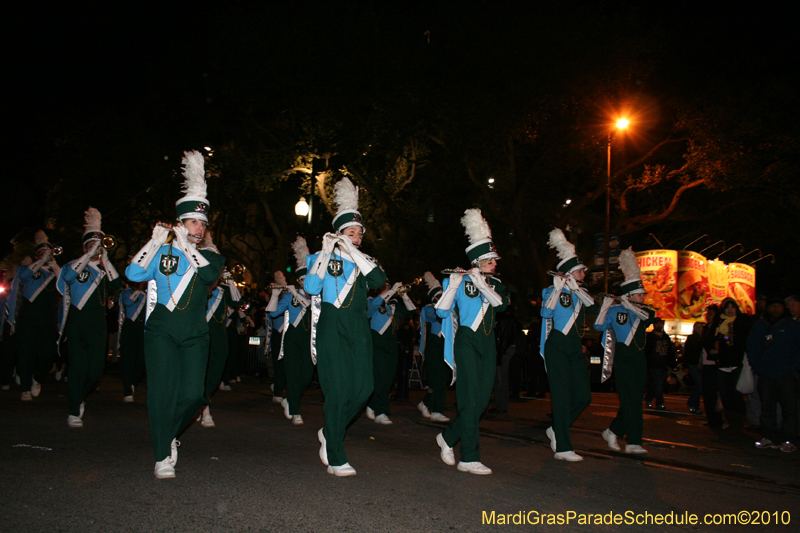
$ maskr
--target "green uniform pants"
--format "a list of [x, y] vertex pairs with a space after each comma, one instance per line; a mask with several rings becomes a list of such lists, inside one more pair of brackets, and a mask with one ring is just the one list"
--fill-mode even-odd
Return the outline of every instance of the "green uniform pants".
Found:
[[456, 417], [443, 432], [444, 441], [451, 447], [461, 440], [460, 454], [462, 463], [480, 461], [479, 438], [479, 423], [480, 417], [489, 404], [495, 378], [496, 366], [496, 350], [494, 333], [486, 336], [480, 328], [477, 333], [465, 326], [460, 326], [456, 333], [454, 347], [454, 356], [457, 372], [456, 390], [458, 413]]
[[591, 402], [591, 393], [589, 373], [586, 358], [583, 353], [579, 338], [575, 335], [566, 336], [558, 330], [552, 330], [545, 343], [545, 359], [550, 390], [553, 416], [553, 428], [557, 442], [557, 452], [564, 452], [573, 450], [570, 438], [569, 428], [581, 413]]
[[107, 326], [105, 317], [92, 310], [82, 310], [72, 307], [69, 312], [66, 328], [66, 334], [69, 346], [69, 368], [68, 391], [69, 415], [79, 416], [80, 410], [80, 405], [95, 388], [105, 368], [107, 343]]
[[300, 399], [303, 393], [310, 383], [313, 377], [313, 363], [311, 358], [310, 341], [310, 311], [308, 311], [301, 321], [300, 325], [296, 327], [290, 325], [284, 338], [284, 356], [282, 360], [286, 378], [287, 400], [289, 404], [289, 411], [291, 415], [300, 415]]
[[287, 383], [287, 379], [283, 359], [279, 360], [281, 340], [282, 333], [273, 328], [270, 340], [270, 348], [273, 367], [273, 394], [283, 398]]
[[171, 453], [170, 444], [192, 420], [205, 403], [205, 379], [209, 356], [209, 338], [206, 320], [192, 323], [187, 315], [179, 311], [170, 312], [159, 303], [151, 314], [145, 327], [145, 353], [148, 376], [148, 389], [147, 404], [155, 459], [160, 462]]
[[350, 310], [338, 309], [331, 304], [323, 303], [317, 327], [317, 361], [319, 380], [325, 399], [323, 410], [325, 424], [324, 435], [326, 440], [328, 461], [331, 466], [340, 466], [348, 462], [343, 444], [346, 428], [365, 405], [373, 389], [372, 352], [372, 340], [365, 310], [361, 312]]
[[423, 400], [424, 405], [426, 405], [431, 412], [442, 413], [445, 407], [447, 384], [449, 375], [447, 367], [444, 361], [444, 339], [436, 335], [428, 334], [426, 338], [425, 351], [425, 363], [427, 372], [428, 386], [428, 391]]
[[23, 300], [17, 319], [15, 338], [17, 338], [18, 354], [17, 374], [20, 378], [21, 391], [26, 392], [31, 390], [32, 378], [41, 383], [51, 367], [56, 355], [58, 335], [58, 328], [56, 314], [56, 299], [53, 292], [44, 289], [33, 302]]
[[129, 396], [133, 394], [133, 387], [137, 386], [141, 381], [145, 372], [144, 339], [144, 321], [138, 319], [134, 322], [126, 318], [123, 323], [121, 330], [120, 346], [121, 350], [121, 365], [123, 388], [123, 396]]
[[615, 384], [620, 402], [620, 408], [610, 427], [611, 431], [619, 438], [626, 438], [628, 445], [641, 445], [643, 428], [643, 404], [642, 399], [645, 392], [647, 376], [647, 364], [645, 355], [643, 351], [631, 346], [627, 346], [622, 343], [617, 343], [614, 361]]
[[205, 381], [205, 400], [210, 404], [210, 398], [218, 388], [223, 376], [228, 358], [228, 332], [223, 323], [217, 323], [214, 317], [209, 322], [209, 356]]
[[390, 414], [389, 396], [397, 371], [399, 352], [397, 336], [390, 331], [392, 327], [391, 324], [383, 335], [370, 328], [373, 350], [373, 392], [367, 405], [375, 412], [375, 415]]

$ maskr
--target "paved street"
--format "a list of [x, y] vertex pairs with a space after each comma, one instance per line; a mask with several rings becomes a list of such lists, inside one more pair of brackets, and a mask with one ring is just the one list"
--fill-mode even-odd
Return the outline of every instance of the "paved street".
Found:
[[[620, 514], [623, 519], [651, 514], [696, 514], [764, 511], [759, 520], [772, 522], [756, 531], [796, 531], [800, 516], [800, 454], [758, 450], [753, 446], [757, 433], [712, 431], [702, 426], [704, 418], [687, 414], [684, 396], [669, 396], [666, 412], [646, 411], [645, 446], [651, 452], [644, 458], [609, 452], [599, 433], [609, 425], [618, 403], [615, 394], [594, 393], [593, 403], [574, 425], [573, 442], [586, 461], [573, 464], [554, 460], [543, 430], [548, 426], [549, 401], [531, 399], [511, 404], [508, 416], [486, 417], [482, 423], [481, 458], [495, 473], [490, 476], [470, 476], [442, 463], [434, 439], [443, 426], [424, 420], [415, 407], [423, 392], [412, 390], [410, 400], [393, 401], [392, 426], [379, 426], [362, 416], [349, 429], [346, 442], [349, 460], [359, 473], [355, 478], [334, 478], [319, 461], [316, 432], [322, 425], [321, 392], [314, 388], [304, 396], [304, 426], [293, 427], [272, 400], [267, 383], [251, 377], [214, 396], [212, 410], [217, 428], [190, 427], [183, 435], [175, 480], [155, 480], [143, 385], [132, 404], [123, 404], [119, 376], [113, 367], [87, 402], [83, 429], [69, 429], [66, 423], [66, 385], [47, 377], [40, 397], [26, 404], [19, 401], [18, 386], [0, 394], [0, 506], [0, 531], [315, 531], [485, 531], [502, 527], [497, 520], [521, 518], [533, 521], [543, 513]], [[682, 525], [582, 525], [570, 515], [569, 524], [554, 526], [557, 531], [638, 531], [727, 530], [726, 526]], [[455, 395], [450, 392], [447, 415], [454, 416]], [[546, 528], [528, 523], [519, 527], [538, 531]], [[787, 521], [790, 512], [791, 525], [775, 526], [775, 521]]]

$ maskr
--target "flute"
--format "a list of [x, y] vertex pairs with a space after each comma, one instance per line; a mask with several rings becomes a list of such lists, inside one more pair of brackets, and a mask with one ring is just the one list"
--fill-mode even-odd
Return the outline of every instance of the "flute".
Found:
[[454, 268], [456, 269], [445, 269], [441, 271], [441, 274], [445, 275], [458, 274], [466, 274], [470, 271], [459, 268]]

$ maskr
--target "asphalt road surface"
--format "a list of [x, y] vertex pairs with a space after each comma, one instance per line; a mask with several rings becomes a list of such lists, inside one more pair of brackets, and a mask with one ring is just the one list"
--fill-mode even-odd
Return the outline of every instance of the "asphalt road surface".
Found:
[[[362, 416], [348, 430], [345, 447], [358, 475], [337, 479], [319, 462], [316, 432], [322, 425], [322, 394], [315, 387], [306, 392], [302, 409], [305, 426], [292, 426], [272, 399], [268, 383], [248, 376], [230, 392], [218, 392], [213, 399], [214, 429], [194, 424], [182, 435], [176, 480], [155, 480], [143, 383], [132, 404], [123, 403], [119, 375], [111, 368], [87, 403], [83, 429], [67, 427], [66, 385], [49, 376], [38, 399], [21, 403], [18, 386], [0, 394], [0, 528], [1, 532], [236, 531], [350, 531], [355, 532], [524, 530], [529, 531], [796, 531], [800, 522], [800, 454], [754, 448], [759, 433], [741, 429], [711, 431], [702, 425], [704, 418], [688, 414], [684, 396], [668, 396], [667, 411], [645, 411], [645, 457], [610, 452], [600, 435], [614, 416], [618, 402], [615, 394], [594, 393], [592, 403], [574, 425], [573, 444], [586, 460], [575, 464], [555, 460], [543, 431], [549, 424], [549, 400], [526, 399], [511, 405], [507, 416], [486, 416], [481, 424], [481, 460], [495, 472], [487, 477], [462, 473], [442, 462], [434, 439], [444, 426], [424, 420], [415, 407], [424, 393], [412, 390], [410, 399], [392, 401], [394, 425], [380, 426]], [[455, 415], [455, 395], [449, 392], [447, 416]], [[703, 525], [704, 520], [725, 522], [729, 525]], [[673, 524], [655, 524], [660, 518]]]

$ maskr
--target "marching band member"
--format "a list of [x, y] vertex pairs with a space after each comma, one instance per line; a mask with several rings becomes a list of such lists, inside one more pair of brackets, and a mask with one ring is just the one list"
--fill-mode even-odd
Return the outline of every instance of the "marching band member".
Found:
[[575, 254], [575, 248], [566, 238], [561, 230], [557, 228], [550, 232], [548, 244], [552, 248], [556, 248], [560, 260], [556, 268], [558, 274], [554, 276], [554, 285], [543, 290], [541, 353], [544, 358], [550, 386], [553, 417], [553, 425], [546, 430], [556, 459], [573, 462], [582, 461], [582, 457], [573, 451], [569, 430], [571, 424], [591, 401], [590, 382], [586, 359], [582, 351], [581, 339], [584, 334], [586, 313], [596, 312], [599, 308], [592, 298], [579, 284], [585, 277], [586, 268]]
[[313, 364], [311, 356], [311, 329], [310, 296], [301, 288], [307, 272], [306, 261], [309, 252], [305, 239], [299, 236], [292, 245], [297, 267], [296, 275], [300, 289], [292, 285], [287, 286], [289, 291], [280, 296], [281, 291], [274, 288], [267, 310], [272, 317], [282, 316], [284, 325], [280, 341], [276, 343], [275, 348], [285, 373], [287, 396], [280, 401], [285, 415], [295, 425], [303, 425], [303, 420], [300, 411], [300, 399], [313, 377]]
[[119, 343], [122, 355], [121, 361], [123, 389], [123, 402], [130, 403], [134, 401], [133, 395], [135, 388], [144, 376], [145, 370], [144, 337], [144, 330], [146, 299], [146, 284], [142, 282], [132, 283], [130, 287], [122, 290], [119, 296], [121, 325], [119, 336]]
[[425, 272], [423, 278], [428, 288], [428, 296], [431, 302], [420, 310], [420, 339], [419, 350], [427, 369], [428, 390], [424, 398], [417, 406], [424, 417], [437, 422], [448, 422], [451, 420], [442, 414], [445, 406], [448, 372], [444, 358], [444, 343], [442, 329], [442, 319], [436, 314], [435, 305], [442, 296], [442, 289], [441, 285], [431, 272]]
[[154, 228], [152, 238], [138, 253], [125, 271], [131, 281], [148, 281], [148, 306], [145, 327], [145, 354], [148, 377], [148, 409], [155, 460], [155, 478], [174, 478], [179, 444], [176, 438], [206, 402], [204, 385], [209, 356], [209, 327], [205, 318], [208, 290], [219, 278], [225, 259], [212, 251], [196, 249], [202, 240], [208, 222], [209, 204], [207, 199], [203, 156], [197, 151], [184, 153], [183, 168], [185, 196], [176, 202], [177, 222], [173, 229], [159, 223]]
[[[58, 327], [57, 318], [58, 295], [55, 281], [60, 270], [53, 256], [53, 247], [48, 241], [46, 234], [40, 230], [35, 233], [35, 262], [18, 266], [9, 301], [9, 323], [15, 335], [18, 354], [17, 372], [22, 390], [21, 401], [29, 401], [40, 394], [41, 384], [55, 357]], [[14, 305], [19, 301], [19, 309]]]
[[105, 235], [101, 229], [101, 215], [98, 210], [90, 207], [85, 213], [85, 230], [83, 236], [84, 255], [66, 264], [61, 268], [57, 282], [58, 289], [63, 296], [61, 333], [67, 337], [69, 345], [69, 378], [68, 383], [69, 407], [68, 426], [74, 428], [83, 427], [84, 401], [95, 387], [104, 370], [107, 344], [107, 322], [108, 300], [112, 293], [121, 288], [121, 278], [108, 258], [105, 247], [101, 247], [101, 240]]
[[316, 356], [320, 383], [325, 399], [323, 409], [325, 425], [318, 433], [321, 461], [328, 466], [328, 472], [340, 477], [356, 475], [356, 470], [348, 463], [343, 444], [346, 427], [364, 406], [373, 390], [372, 359], [372, 342], [367, 319], [367, 290], [382, 287], [387, 277], [376, 261], [359, 250], [364, 231], [358, 207], [358, 189], [345, 177], [336, 184], [334, 191], [337, 214], [333, 221], [334, 232], [324, 235], [322, 251], [308, 256], [306, 264], [308, 272], [303, 285], [307, 293], [315, 296], [312, 306], [312, 356]]
[[[215, 427], [215, 423], [210, 413], [210, 399], [214, 392], [218, 390], [218, 386], [222, 379], [228, 357], [228, 333], [225, 324], [229, 307], [237, 307], [241, 299], [240, 293], [229, 272], [224, 267], [220, 277], [210, 288], [210, 296], [207, 302], [206, 313], [206, 319], [209, 329], [209, 356], [205, 380], [205, 397], [207, 404], [203, 408], [199, 419], [203, 427]], [[206, 250], [220, 254], [213, 242], [210, 231], [206, 231], [202, 250]]]
[[[271, 296], [271, 308], [269, 302], [266, 310], [268, 314], [267, 320], [271, 321], [272, 326], [269, 342], [270, 354], [273, 366], [273, 372], [271, 389], [273, 393], [272, 402], [282, 404], [285, 398], [283, 395], [287, 385], [287, 378], [284, 366], [284, 362], [280, 350], [282, 343], [283, 334], [287, 325], [283, 312], [274, 314], [270, 313], [275, 310], [283, 290], [276, 289], [272, 289]], [[286, 287], [287, 283], [285, 276], [282, 272], [277, 271], [273, 273], [274, 285]]]
[[389, 425], [393, 423], [390, 418], [389, 396], [394, 379], [397, 372], [399, 349], [397, 332], [399, 323], [405, 320], [417, 309], [406, 293], [401, 294], [402, 307], [397, 298], [393, 298], [401, 287], [403, 283], [397, 282], [390, 289], [388, 283], [383, 286], [383, 292], [378, 296], [368, 300], [368, 315], [372, 337], [373, 357], [373, 393], [368, 402], [366, 412], [368, 418], [382, 425]]
[[[480, 462], [479, 437], [479, 418], [489, 403], [495, 379], [496, 361], [495, 330], [496, 314], [504, 311], [509, 303], [506, 287], [494, 275], [499, 257], [491, 240], [491, 230], [479, 209], [467, 209], [461, 220], [471, 243], [465, 251], [473, 268], [467, 272], [451, 274], [449, 278], [444, 280], [444, 293], [436, 305], [437, 315], [443, 319], [443, 329], [445, 337], [445, 360], [452, 369], [456, 385], [458, 415], [436, 439], [442, 460], [449, 465], [455, 465], [453, 447], [461, 440], [459, 471], [482, 475], [492, 474], [491, 470]], [[452, 315], [456, 306], [458, 310], [457, 317]]]
[[[611, 450], [622, 451], [616, 439], [628, 437], [624, 453], [635, 454], [643, 454], [648, 452], [642, 446], [643, 418], [642, 398], [645, 391], [647, 376], [647, 363], [644, 351], [646, 335], [645, 331], [655, 319], [655, 313], [648, 307], [642, 307], [646, 293], [642, 283], [639, 265], [633, 252], [630, 248], [621, 252], [619, 258], [620, 267], [624, 275], [618, 306], [614, 305], [615, 299], [611, 297], [605, 297], [594, 327], [597, 331], [613, 333], [611, 340], [607, 334], [603, 334], [602, 341], [606, 354], [613, 353], [613, 363], [616, 387], [620, 401], [620, 408], [610, 427], [601, 433]], [[613, 340], [613, 347], [606, 344]]]

